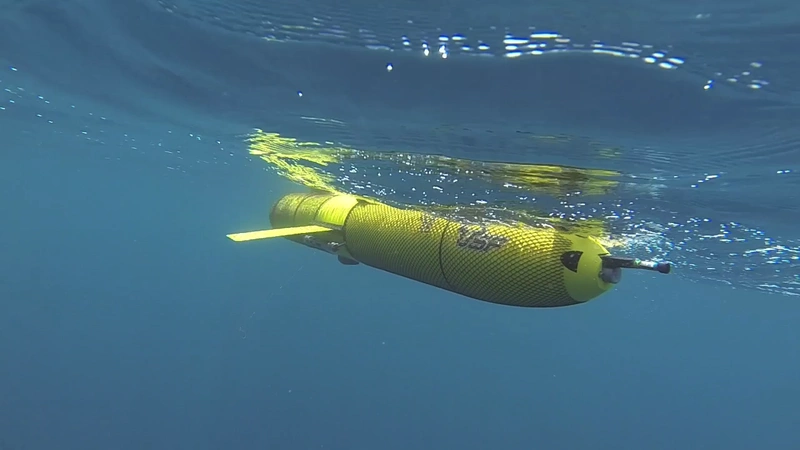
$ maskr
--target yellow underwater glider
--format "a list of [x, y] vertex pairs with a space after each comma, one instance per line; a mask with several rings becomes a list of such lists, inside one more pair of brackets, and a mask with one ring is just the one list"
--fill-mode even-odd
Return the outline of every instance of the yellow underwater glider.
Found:
[[584, 303], [604, 293], [620, 281], [622, 268], [638, 268], [670, 273], [670, 263], [657, 263], [613, 256], [593, 237], [559, 231], [553, 228], [537, 228], [525, 225], [487, 224], [462, 223], [418, 210], [396, 208], [373, 200], [345, 194], [315, 192], [285, 195], [273, 207], [269, 216], [273, 229], [227, 235], [231, 240], [239, 242], [280, 237], [336, 255], [341, 263], [350, 265], [363, 264], [483, 301], [519, 307], [560, 307]]

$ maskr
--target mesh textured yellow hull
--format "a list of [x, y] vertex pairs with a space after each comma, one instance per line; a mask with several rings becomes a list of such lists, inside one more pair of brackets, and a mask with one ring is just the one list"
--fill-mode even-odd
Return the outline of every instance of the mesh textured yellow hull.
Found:
[[507, 305], [529, 307], [556, 307], [584, 303], [607, 291], [612, 285], [601, 280], [602, 256], [609, 253], [594, 239], [549, 229], [498, 224], [480, 225], [457, 222], [416, 210], [400, 209], [347, 195], [319, 194], [290, 194], [279, 200], [272, 209], [270, 219], [273, 227], [279, 228], [317, 225], [331, 229], [324, 232], [286, 237], [293, 241], [339, 255], [340, 261], [353, 264], [357, 262], [480, 300]]

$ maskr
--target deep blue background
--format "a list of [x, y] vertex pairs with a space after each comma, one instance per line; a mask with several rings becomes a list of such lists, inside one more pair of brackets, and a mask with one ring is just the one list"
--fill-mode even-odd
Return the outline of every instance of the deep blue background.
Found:
[[[800, 303], [794, 298], [688, 280], [679, 274], [628, 273], [616, 290], [584, 306], [554, 310], [528, 310], [481, 303], [362, 266], [346, 267], [323, 254], [282, 240], [236, 246], [224, 234], [266, 226], [269, 207], [281, 195], [301, 189], [247, 158], [242, 134], [266, 121], [298, 130], [295, 81], [316, 75], [277, 68], [264, 61], [240, 73], [216, 63], [221, 73], [198, 72], [189, 59], [163, 59], [171, 43], [153, 44], [152, 53], [113, 24], [157, 23], [175, 20], [143, 6], [98, 6], [90, 2], [14, 2], [0, 32], [3, 66], [0, 79], [5, 109], [0, 110], [0, 315], [0, 449], [579, 449], [800, 449], [800, 333]], [[719, 99], [704, 106], [744, 114], [745, 103]], [[266, 72], [276, 77], [259, 92], [235, 88], [263, 77]], [[234, 49], [243, 37], [219, 33], [217, 39]], [[348, 107], [368, 118], [370, 104], [366, 99]], [[285, 116], [262, 112], [283, 101]], [[95, 29], [72, 27], [77, 23], [96, 23]], [[685, 116], [674, 126], [688, 128]], [[227, 80], [221, 91], [213, 80]]]

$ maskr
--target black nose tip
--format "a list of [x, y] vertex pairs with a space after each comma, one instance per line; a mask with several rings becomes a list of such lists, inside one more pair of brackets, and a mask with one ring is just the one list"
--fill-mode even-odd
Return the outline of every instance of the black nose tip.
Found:
[[569, 251], [561, 254], [561, 261], [564, 266], [568, 269], [576, 273], [577, 273], [578, 269], [579, 262], [583, 252], [579, 251]]
[[669, 274], [671, 270], [671, 263], [662, 262], [657, 264], [656, 269], [659, 272], [665, 274]]

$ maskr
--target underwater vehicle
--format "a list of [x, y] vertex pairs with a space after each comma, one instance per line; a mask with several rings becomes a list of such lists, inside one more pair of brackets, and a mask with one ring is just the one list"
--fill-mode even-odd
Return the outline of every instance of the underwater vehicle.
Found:
[[479, 224], [453, 220], [416, 209], [402, 209], [368, 199], [346, 194], [313, 192], [286, 195], [277, 201], [270, 212], [272, 229], [231, 234], [226, 237], [238, 242], [281, 237], [337, 256], [340, 263], [351, 265], [363, 264], [476, 299], [497, 304], [524, 307], [561, 307], [585, 303], [606, 292], [620, 281], [622, 269], [635, 268], [670, 273], [670, 264], [612, 256], [597, 239], [552, 228], [539, 228], [521, 224], [513, 225], [498, 223]]

